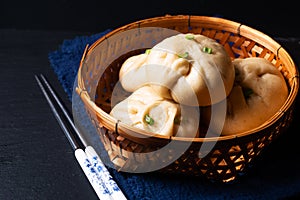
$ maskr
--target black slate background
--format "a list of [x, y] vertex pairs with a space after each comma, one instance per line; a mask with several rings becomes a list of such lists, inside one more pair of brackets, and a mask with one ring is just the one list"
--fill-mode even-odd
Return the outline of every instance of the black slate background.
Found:
[[129, 0], [125, 1], [99, 0], [28, 0], [24, 1], [20, 0], [8, 0], [0, 3], [0, 28], [40, 29], [53, 30], [71, 30], [100, 32], [108, 28], [114, 28], [140, 19], [168, 14], [185, 14], [198, 15], [219, 16], [248, 25], [272, 36], [286, 36], [295, 37], [299, 35], [299, 8], [296, 1], [290, 0], [278, 1], [236, 0]]
[[[114, 28], [140, 19], [168, 14], [187, 14], [219, 16], [246, 24], [280, 40], [293, 57], [298, 65], [300, 56], [299, 40], [300, 34], [298, 22], [299, 14], [297, 2], [291, 1], [274, 2], [270, 1], [244, 1], [174, 0], [111, 1], [89, 0], [84, 1], [74, 0], [30, 0], [24, 1], [10, 0], [0, 2], [0, 68], [1, 72], [0, 87], [0, 199], [93, 199], [97, 198], [76, 161], [71, 148], [50, 110], [34, 79], [34, 73], [44, 73], [55, 87], [67, 106], [71, 106], [48, 61], [48, 53], [57, 49], [64, 39], [71, 39], [77, 36], [101, 32], [109, 28]], [[295, 166], [291, 163], [285, 163], [287, 156], [297, 157], [299, 151], [298, 147], [299, 117], [299, 104], [297, 104], [296, 116], [295, 121], [290, 128], [295, 138], [285, 137], [273, 144], [262, 163], [274, 158], [273, 152], [282, 160], [281, 165], [289, 164]], [[290, 143], [289, 149], [280, 149], [281, 141], [285, 144]]]

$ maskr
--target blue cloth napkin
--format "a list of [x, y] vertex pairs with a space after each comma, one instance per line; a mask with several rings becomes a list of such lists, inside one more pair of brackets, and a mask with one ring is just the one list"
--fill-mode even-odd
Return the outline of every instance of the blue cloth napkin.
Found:
[[[287, 136], [293, 134], [289, 132], [281, 137], [267, 148], [246, 172], [246, 173], [234, 181], [226, 184], [216, 183], [206, 181], [198, 177], [191, 177], [172, 175], [173, 176], [155, 173], [134, 174], [118, 172], [113, 169], [109, 169], [112, 175], [126, 195], [131, 200], [169, 200], [167, 199], [176, 200], [221, 199], [257, 199], [281, 199], [289, 197], [294, 197], [300, 194], [300, 163], [297, 161], [299, 150], [294, 152], [290, 145], [297, 145], [296, 141], [291, 144], [291, 136]], [[72, 101], [73, 86], [80, 60], [86, 44], [91, 44], [111, 30], [108, 29], [100, 33], [86, 36], [78, 36], [73, 39], [64, 40], [57, 50], [50, 52], [48, 56], [50, 64], [57, 76], [62, 86], [69, 97]]]

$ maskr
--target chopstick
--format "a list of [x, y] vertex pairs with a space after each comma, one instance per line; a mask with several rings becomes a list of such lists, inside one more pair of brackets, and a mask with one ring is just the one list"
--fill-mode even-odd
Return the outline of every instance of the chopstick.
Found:
[[[92, 146], [88, 145], [81, 133], [78, 130], [74, 124], [66, 109], [47, 80], [43, 74], [40, 74], [40, 78], [35, 74], [35, 78], [49, 105], [55, 117], [66, 136], [74, 152], [76, 158], [98, 197], [99, 199], [109, 200], [107, 199], [116, 200], [125, 200], [127, 199], [117, 184], [113, 179], [106, 167]], [[58, 106], [65, 117], [66, 123], [63, 119], [56, 108]], [[55, 100], [57, 106], [55, 106], [53, 101], [51, 97]], [[52, 96], [50, 97], [48, 93]], [[46, 88], [48, 91], [47, 93]]]

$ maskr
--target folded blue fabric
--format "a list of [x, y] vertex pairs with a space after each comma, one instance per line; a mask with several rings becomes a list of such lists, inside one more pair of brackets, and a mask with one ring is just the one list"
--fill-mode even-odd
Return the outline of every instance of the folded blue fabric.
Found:
[[[127, 196], [131, 200], [158, 200], [162, 199], [166, 200], [170, 199], [175, 200], [212, 199], [280, 199], [295, 196], [300, 193], [300, 174], [298, 171], [300, 167], [295, 160], [298, 156], [297, 153], [286, 152], [289, 157], [283, 157], [285, 149], [289, 144], [288, 139], [283, 137], [279, 143], [275, 142], [269, 147], [268, 151], [263, 153], [260, 158], [255, 161], [255, 165], [250, 168], [246, 173], [233, 182], [225, 184], [208, 182], [198, 177], [172, 176], [154, 173], [134, 174], [118, 172], [113, 169], [109, 169], [112, 175]], [[110, 31], [109, 29], [100, 33], [87, 36], [78, 36], [73, 39], [65, 40], [55, 51], [49, 52], [49, 57], [50, 64], [57, 76], [62, 86], [69, 97], [72, 101], [73, 86], [79, 64], [83, 51], [87, 44], [91, 44], [97, 39]]]

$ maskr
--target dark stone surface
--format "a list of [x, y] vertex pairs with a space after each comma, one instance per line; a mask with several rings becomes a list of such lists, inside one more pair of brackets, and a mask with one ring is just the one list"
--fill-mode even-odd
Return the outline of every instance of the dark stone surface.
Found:
[[[155, 1], [125, 1], [117, 2], [94, 0], [85, 1], [71, 0], [50, 0], [40, 1], [34, 0], [20, 1], [13, 0], [0, 3], [0, 67], [1, 71], [0, 88], [1, 93], [0, 104], [0, 178], [1, 182], [0, 193], [0, 199], [98, 199], [76, 161], [73, 151], [51, 112], [51, 111], [34, 78], [34, 74], [41, 73], [46, 75], [66, 104], [71, 110], [71, 105], [57, 78], [49, 64], [48, 53], [56, 49], [66, 39], [71, 39], [76, 36], [96, 33], [141, 19], [168, 14], [186, 14], [219, 16], [246, 24], [272, 36], [282, 44], [295, 60], [299, 67], [300, 50], [299, 41], [300, 33], [298, 25], [299, 12], [295, 2], [286, 1], [282, 2], [226, 1], [215, 2], [204, 0], [177, 1], [173, 0]], [[299, 132], [299, 103], [296, 104], [295, 119], [290, 129], [293, 139], [286, 135], [272, 145], [266, 153], [265, 159], [258, 163], [259, 166], [278, 155], [278, 162], [284, 167], [289, 164], [292, 171], [299, 166], [298, 158], [299, 150], [298, 146]], [[295, 158], [295, 163], [286, 163], [291, 157]], [[280, 149], [282, 144], [290, 148]], [[283, 173], [279, 172], [278, 177], [284, 177]], [[286, 176], [283, 182], [291, 179]], [[299, 179], [294, 181], [299, 184]]]
[[1, 2], [0, 23], [0, 27], [7, 28], [38, 29], [74, 30], [99, 32], [109, 28], [114, 28], [141, 19], [169, 14], [174, 15], [178, 14], [218, 16], [242, 23], [250, 26], [272, 36], [299, 36], [299, 27], [297, 22], [300, 15], [298, 9], [297, 1], [287, 0], [281, 2], [269, 1], [239, 1], [235, 0], [227, 1], [195, 0], [190, 0], [186, 1], [180, 0], [163, 0], [139, 1], [135, 0], [123, 1], [111, 1], [89, 0], [84, 1], [74, 0], [29, 0], [25, 1], [15, 0]]

